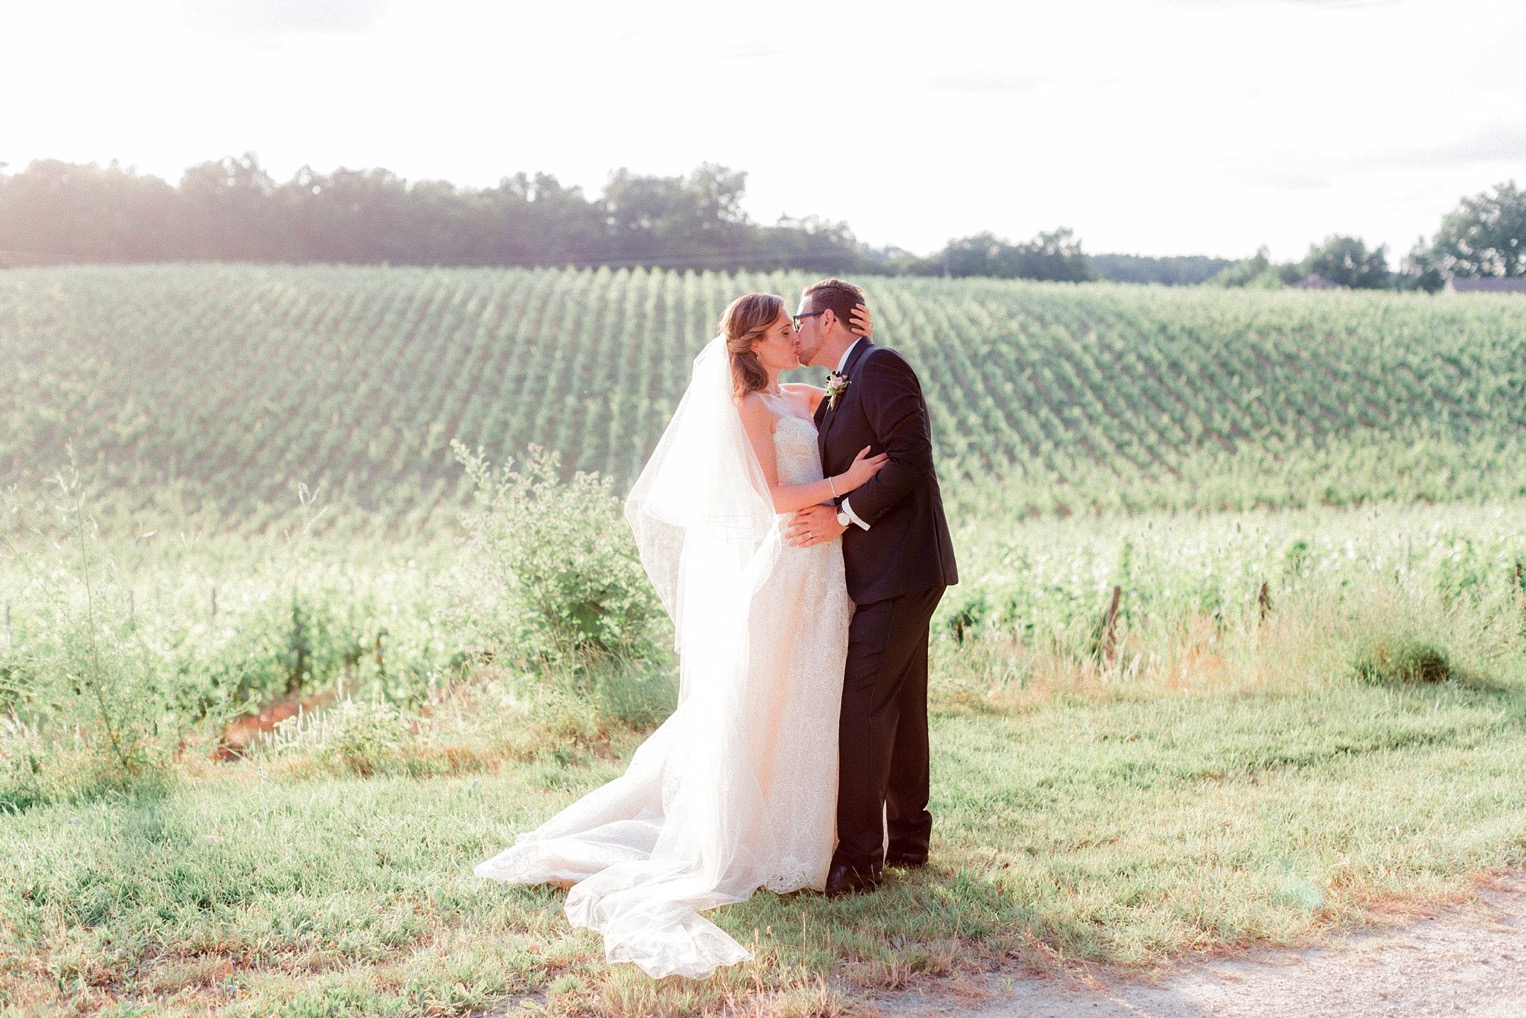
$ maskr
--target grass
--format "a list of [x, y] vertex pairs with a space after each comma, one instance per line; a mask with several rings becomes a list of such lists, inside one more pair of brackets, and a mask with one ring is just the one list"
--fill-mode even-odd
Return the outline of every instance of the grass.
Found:
[[559, 890], [501, 886], [472, 876], [471, 866], [572, 799], [616, 774], [639, 736], [626, 730], [588, 750], [506, 757], [483, 773], [363, 777], [279, 768], [279, 758], [219, 767], [153, 792], [47, 805], [5, 818], [0, 830], [0, 1003], [10, 1014], [321, 1015], [466, 1014], [509, 1003], [553, 1014], [678, 1014], [729, 1009], [787, 1015], [847, 1012], [862, 994], [1015, 958], [1040, 966], [1151, 965], [1176, 955], [1261, 942], [1298, 943], [1401, 903], [1440, 900], [1466, 893], [1470, 875], [1526, 860], [1526, 684], [1514, 679], [1485, 688], [1456, 681], [1422, 687], [1377, 686], [1353, 680], [1313, 694], [1246, 693], [1091, 700], [1059, 694], [1012, 712], [943, 708], [934, 719], [935, 861], [921, 872], [896, 871], [879, 894], [843, 900], [765, 894], [713, 914], [756, 958], [702, 983], [651, 981], [629, 966], [606, 966], [597, 937], [566, 925]]
[[[755, 958], [703, 982], [652, 981], [630, 966], [607, 966], [598, 937], [568, 927], [556, 889], [505, 887], [473, 876], [472, 866], [620, 770], [645, 731], [672, 706], [670, 662], [538, 678], [506, 657], [386, 696], [386, 683], [325, 679], [328, 708], [287, 721], [246, 760], [211, 763], [217, 730], [191, 728], [176, 762], [153, 780], [118, 781], [70, 726], [0, 713], [0, 1016], [17, 1015], [670, 1015], [725, 1012], [785, 1016], [851, 1013], [872, 993], [1016, 961], [1052, 971], [1108, 966], [1146, 969], [1187, 953], [1316, 941], [1325, 931], [1464, 896], [1476, 875], [1526, 861], [1526, 589], [1520, 585], [1519, 502], [1487, 507], [1042, 522], [968, 546], [969, 578], [935, 624], [933, 710], [935, 852], [928, 869], [894, 872], [879, 894], [846, 900], [764, 894], [712, 914]], [[213, 631], [302, 576], [315, 600], [367, 632], [386, 621], [393, 663], [409, 645], [418, 661], [446, 659], [474, 635], [450, 613], [481, 607], [469, 587], [429, 579], [450, 557], [395, 563], [408, 549], [373, 548], [359, 567], [317, 546], [250, 571], [254, 545], [219, 565], [204, 550], [151, 553], [116, 580], [138, 612], [132, 633], [159, 626], [194, 679], [225, 645]], [[42, 650], [10, 658], [12, 669], [46, 661], [52, 627], [16, 612], [16, 632]], [[1101, 639], [1099, 613], [1114, 582], [1126, 590], [1115, 632]], [[215, 581], [224, 596], [214, 622], [200, 589]], [[34, 588], [11, 581], [0, 589], [23, 606]]]

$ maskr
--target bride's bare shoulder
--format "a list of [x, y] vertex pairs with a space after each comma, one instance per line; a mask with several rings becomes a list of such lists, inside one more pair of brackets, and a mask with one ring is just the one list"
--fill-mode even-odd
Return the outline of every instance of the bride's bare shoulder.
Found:
[[777, 424], [777, 418], [768, 407], [760, 392], [755, 391], [747, 394], [736, 401], [739, 414], [746, 430], [763, 429], [772, 432]]
[[813, 414], [826, 393], [825, 389], [805, 383], [786, 383], [781, 386], [785, 391], [806, 400], [809, 409]]

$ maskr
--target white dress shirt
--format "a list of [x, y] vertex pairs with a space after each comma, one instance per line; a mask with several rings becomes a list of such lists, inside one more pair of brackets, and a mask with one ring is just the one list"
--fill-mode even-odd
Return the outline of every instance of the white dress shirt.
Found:
[[[849, 504], [849, 500], [845, 497], [840, 504], [841, 510], [854, 524], [867, 531], [871, 527], [856, 515]], [[852, 352], [859, 343], [863, 341], [863, 337], [858, 337], [844, 352], [836, 368], [836, 373], [841, 374]]]

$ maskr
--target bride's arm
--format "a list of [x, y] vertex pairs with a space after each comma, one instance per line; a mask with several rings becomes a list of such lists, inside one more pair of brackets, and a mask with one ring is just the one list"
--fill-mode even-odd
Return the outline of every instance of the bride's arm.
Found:
[[848, 471], [819, 481], [786, 485], [779, 482], [773, 434], [776, 420], [754, 393], [740, 400], [739, 411], [746, 434], [760, 465], [777, 513], [791, 513], [808, 506], [830, 502], [856, 489], [876, 474], [887, 461], [884, 455], [869, 457], [867, 447], [861, 451]]

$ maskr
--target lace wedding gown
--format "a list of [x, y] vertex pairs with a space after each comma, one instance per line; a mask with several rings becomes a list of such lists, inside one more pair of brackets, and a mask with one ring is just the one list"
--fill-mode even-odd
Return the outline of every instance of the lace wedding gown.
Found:
[[[682, 677], [678, 709], [636, 750], [626, 774], [589, 794], [475, 869], [479, 875], [515, 884], [572, 883], [565, 906], [570, 922], [602, 933], [609, 962], [634, 962], [654, 978], [675, 974], [697, 979], [749, 957], [748, 951], [698, 912], [747, 899], [760, 886], [779, 893], [823, 888], [835, 842], [837, 732], [851, 605], [846, 590], [840, 540], [797, 549], [782, 540], [787, 516], [777, 516], [744, 568], [741, 590], [705, 591], [706, 626], [688, 626], [708, 638], [690, 652], [681, 636]], [[800, 483], [822, 478], [815, 425], [789, 398], [763, 394], [778, 421], [774, 438], [780, 483]], [[690, 614], [701, 593], [689, 592]]]

